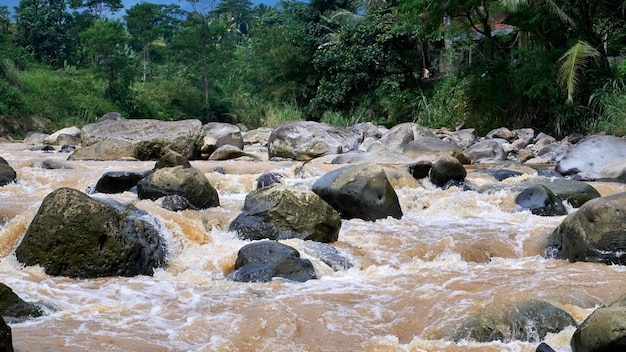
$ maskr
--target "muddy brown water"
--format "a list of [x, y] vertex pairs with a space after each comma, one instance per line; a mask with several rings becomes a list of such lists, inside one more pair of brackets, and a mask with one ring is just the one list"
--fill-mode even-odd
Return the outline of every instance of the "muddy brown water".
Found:
[[[515, 300], [545, 299], [570, 313], [579, 323], [598, 306], [610, 303], [626, 292], [626, 267], [545, 259], [540, 255], [543, 242], [564, 217], [540, 217], [516, 208], [511, 193], [481, 194], [450, 189], [445, 191], [423, 182], [401, 184], [396, 188], [404, 214], [402, 219], [384, 219], [373, 222], [345, 219], [335, 246], [351, 260], [355, 267], [337, 273], [317, 259], [307, 256], [299, 239], [283, 242], [301, 250], [302, 256], [312, 260], [320, 279], [301, 283], [275, 280], [270, 283], [234, 283], [224, 278], [232, 270], [238, 249], [247, 243], [227, 231], [229, 222], [240, 213], [246, 194], [254, 188], [256, 177], [267, 171], [284, 172], [288, 184], [306, 189], [316, 178], [338, 166], [321, 163], [305, 167], [300, 162], [238, 161], [192, 161], [192, 165], [203, 171], [219, 192], [221, 207], [198, 211], [169, 212], [159, 207], [158, 202], [140, 201], [130, 192], [118, 195], [95, 195], [130, 202], [154, 215], [162, 225], [168, 248], [169, 265], [150, 276], [80, 280], [48, 276], [38, 267], [23, 267], [15, 258], [14, 251], [44, 197], [59, 186], [87, 190], [105, 171], [142, 171], [152, 168], [155, 162], [92, 162], [66, 161], [68, 154], [29, 151], [29, 144], [0, 144], [0, 154], [17, 172], [18, 182], [0, 188], [0, 279], [25, 300], [50, 307], [47, 316], [11, 325], [15, 351], [534, 351], [538, 344], [518, 341], [482, 343], [464, 341], [455, 343], [446, 338], [451, 331], [489, 305]], [[549, 334], [545, 341], [558, 351], [570, 351], [569, 341], [575, 329], [571, 327], [557, 334]], [[35, 167], [45, 157], [61, 161], [74, 169], [49, 170]], [[624, 184], [596, 183], [596, 188], [604, 195], [626, 191]], [[226, 174], [213, 171], [220, 167]]]

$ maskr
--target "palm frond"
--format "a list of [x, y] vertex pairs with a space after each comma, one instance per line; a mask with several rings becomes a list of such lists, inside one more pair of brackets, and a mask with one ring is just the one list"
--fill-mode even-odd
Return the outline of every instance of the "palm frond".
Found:
[[560, 57], [557, 63], [558, 69], [557, 80], [560, 86], [565, 87], [567, 94], [566, 103], [572, 103], [577, 86], [581, 83], [582, 71], [588, 64], [590, 60], [599, 58], [601, 55], [598, 50], [587, 42], [582, 40], [580, 40]]
[[568, 15], [561, 7], [552, 0], [544, 0], [548, 6], [549, 6], [551, 11], [560, 19], [565, 23], [569, 25], [573, 28], [575, 29], [576, 28], [576, 24], [573, 18]]
[[330, 14], [330, 18], [332, 21], [341, 25], [356, 25], [360, 24], [365, 20], [365, 16], [343, 9], [339, 9]]

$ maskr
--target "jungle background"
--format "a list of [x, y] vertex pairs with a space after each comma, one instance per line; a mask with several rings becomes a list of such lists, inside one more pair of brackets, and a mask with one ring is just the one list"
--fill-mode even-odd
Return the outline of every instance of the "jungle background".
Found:
[[0, 121], [21, 122], [3, 125], [18, 136], [39, 123], [40, 128], [82, 126], [113, 110], [128, 118], [152, 118], [164, 120], [194, 119], [240, 123], [252, 129], [261, 126], [274, 127], [286, 120], [310, 120], [345, 126], [367, 121], [388, 126], [408, 121], [432, 128], [473, 127], [481, 136], [494, 127], [530, 127], [559, 137], [575, 132], [626, 135], [626, 62], [626, 5], [624, 1], [576, 0], [339, 0], [281, 1], [272, 6], [241, 0], [187, 0], [189, 11], [174, 3], [167, 5], [143, 2], [123, 11], [121, 0], [21, 0], [15, 8], [0, 7]]

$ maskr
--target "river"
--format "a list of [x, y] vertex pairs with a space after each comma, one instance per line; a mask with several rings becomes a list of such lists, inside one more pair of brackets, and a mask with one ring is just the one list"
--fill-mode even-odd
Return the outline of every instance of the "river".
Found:
[[[301, 162], [239, 161], [191, 161], [192, 165], [203, 172], [219, 192], [221, 207], [197, 211], [170, 212], [147, 200], [139, 201], [135, 194], [105, 195], [124, 202], [130, 202], [156, 216], [163, 226], [168, 249], [168, 267], [156, 270], [155, 275], [124, 278], [73, 279], [46, 275], [40, 267], [22, 267], [14, 256], [15, 249], [44, 197], [58, 187], [69, 187], [85, 191], [106, 171], [143, 171], [153, 168], [154, 162], [124, 161], [104, 162], [66, 161], [68, 154], [31, 151], [25, 143], [0, 144], [0, 154], [17, 172], [18, 182], [0, 188], [0, 281], [12, 288], [24, 300], [48, 306], [46, 316], [11, 325], [15, 351], [534, 351], [539, 342], [452, 342], [444, 336], [487, 306], [513, 300], [544, 299], [558, 306], [581, 322], [598, 306], [610, 303], [626, 292], [626, 267], [545, 259], [540, 255], [543, 242], [564, 217], [540, 217], [516, 208], [511, 193], [503, 191], [493, 194], [438, 189], [426, 182], [396, 186], [404, 216], [371, 222], [344, 219], [337, 243], [332, 244], [353, 262], [353, 268], [337, 272], [305, 253], [300, 239], [283, 242], [300, 250], [303, 257], [311, 259], [320, 279], [300, 283], [277, 280], [267, 283], [234, 283], [224, 278], [233, 268], [237, 252], [246, 243], [227, 231], [229, 222], [239, 214], [246, 194], [254, 188], [256, 177], [267, 171], [284, 172], [287, 184], [307, 188], [316, 178], [336, 166], [318, 162], [303, 168]], [[548, 334], [545, 341], [558, 351], [570, 351], [569, 341], [576, 328], [572, 327], [557, 334]], [[596, 188], [604, 195], [626, 191], [625, 184], [597, 183]], [[73, 169], [45, 169], [37, 167], [42, 158], [61, 161]], [[214, 172], [220, 166], [225, 173]]]

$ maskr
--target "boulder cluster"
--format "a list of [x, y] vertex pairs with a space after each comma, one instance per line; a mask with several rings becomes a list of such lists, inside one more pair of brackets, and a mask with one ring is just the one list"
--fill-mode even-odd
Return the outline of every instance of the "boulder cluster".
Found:
[[[131, 191], [140, 199], [158, 200], [163, 207], [172, 211], [205, 209], [220, 206], [218, 193], [201, 171], [191, 166], [188, 160], [222, 160], [239, 158], [274, 161], [291, 160], [306, 163], [322, 160], [329, 164], [341, 164], [335, 169], [322, 175], [307, 190], [284, 185], [283, 175], [273, 172], [260, 175], [255, 189], [247, 195], [242, 212], [230, 223], [229, 230], [240, 238], [251, 242], [239, 250], [233, 272], [225, 276], [232, 281], [267, 282], [276, 277], [296, 281], [305, 281], [319, 277], [310, 261], [301, 257], [299, 251], [277, 241], [293, 238], [305, 240], [306, 255], [315, 256], [335, 270], [344, 270], [352, 266], [349, 260], [328, 243], [337, 241], [343, 218], [373, 221], [390, 217], [400, 219], [403, 214], [394, 186], [404, 180], [428, 182], [434, 187], [475, 192], [492, 192], [507, 190], [513, 193], [519, 210], [542, 216], [566, 216], [545, 244], [545, 256], [552, 258], [626, 265], [626, 193], [604, 197], [586, 181], [626, 182], [626, 139], [602, 135], [588, 136], [572, 135], [560, 140], [528, 128], [515, 130], [500, 127], [479, 138], [474, 129], [432, 130], [409, 122], [388, 129], [368, 123], [339, 127], [308, 121], [286, 122], [275, 128], [249, 131], [240, 126], [221, 123], [202, 124], [199, 120], [172, 121], [128, 120], [113, 112], [80, 129], [70, 127], [52, 135], [31, 134], [24, 143], [55, 145], [68, 144], [61, 149], [71, 153], [67, 160], [156, 160], [155, 168], [141, 172], [114, 171], [103, 174], [89, 194], [67, 188], [58, 189], [46, 197], [16, 251], [17, 260], [27, 265], [40, 264], [48, 274], [80, 278], [121, 275], [151, 275], [154, 270], [167, 265], [166, 244], [159, 234], [159, 224], [156, 219], [128, 204], [120, 204], [95, 195]], [[457, 328], [451, 339], [541, 341], [546, 334], [576, 323], [571, 316], [546, 301], [511, 302], [511, 304], [475, 317]], [[624, 296], [611, 306], [598, 309], [578, 328], [572, 340], [573, 351], [601, 351], [624, 347], [626, 328]], [[0, 186], [19, 181], [14, 170], [1, 158], [0, 163]], [[477, 184], [471, 182], [469, 175], [489, 177], [493, 182]], [[42, 162], [40, 166], [53, 168], [66, 166]], [[499, 182], [521, 176], [519, 182]], [[542, 344], [537, 350], [548, 351], [550, 346]]]

